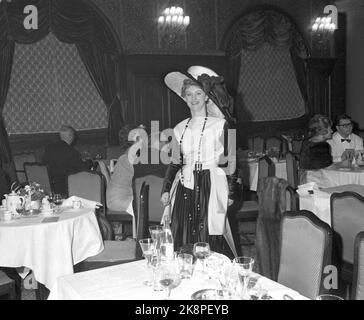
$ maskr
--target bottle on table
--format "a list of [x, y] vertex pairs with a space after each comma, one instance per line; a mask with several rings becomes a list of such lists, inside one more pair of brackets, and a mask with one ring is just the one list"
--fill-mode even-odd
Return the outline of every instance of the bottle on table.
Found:
[[167, 216], [164, 220], [163, 227], [163, 234], [161, 244], [161, 260], [173, 260], [174, 256], [174, 244], [173, 237], [170, 225], [170, 221], [168, 217]]

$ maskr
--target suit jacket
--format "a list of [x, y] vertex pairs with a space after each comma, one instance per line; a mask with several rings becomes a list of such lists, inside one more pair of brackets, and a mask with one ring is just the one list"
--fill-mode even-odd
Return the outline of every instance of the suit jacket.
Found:
[[53, 192], [60, 193], [66, 196], [68, 193], [67, 181], [67, 177], [69, 174], [84, 170], [90, 170], [90, 164], [83, 161], [82, 160], [79, 153], [76, 149], [61, 140], [50, 144], [45, 148], [44, 158], [43, 156], [43, 162], [48, 165], [51, 183], [53, 188]]

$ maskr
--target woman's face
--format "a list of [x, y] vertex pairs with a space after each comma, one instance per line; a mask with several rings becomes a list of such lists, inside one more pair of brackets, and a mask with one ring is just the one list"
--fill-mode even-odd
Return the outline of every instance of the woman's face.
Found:
[[186, 88], [185, 92], [185, 96], [184, 98], [190, 110], [196, 112], [204, 110], [208, 97], [204, 91], [199, 87], [197, 86], [191, 85]]

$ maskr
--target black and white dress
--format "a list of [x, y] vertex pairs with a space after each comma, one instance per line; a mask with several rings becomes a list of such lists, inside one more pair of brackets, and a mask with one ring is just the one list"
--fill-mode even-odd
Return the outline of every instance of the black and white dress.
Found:
[[[221, 164], [226, 163], [228, 154], [226, 146], [227, 124], [224, 119], [213, 117], [196, 117], [191, 120], [187, 119], [179, 123], [174, 129], [175, 140], [180, 143], [181, 156], [183, 156], [183, 166], [180, 160], [169, 165], [166, 174], [162, 192], [170, 191], [171, 206], [165, 209], [171, 212], [172, 229], [175, 245], [175, 250], [186, 244], [192, 244], [196, 242], [208, 242], [213, 250], [219, 252], [226, 251], [227, 244], [235, 256], [236, 254], [235, 248], [226, 214], [228, 205], [229, 188], [226, 173], [229, 168], [222, 168]], [[195, 163], [201, 163], [200, 170], [196, 170]]]

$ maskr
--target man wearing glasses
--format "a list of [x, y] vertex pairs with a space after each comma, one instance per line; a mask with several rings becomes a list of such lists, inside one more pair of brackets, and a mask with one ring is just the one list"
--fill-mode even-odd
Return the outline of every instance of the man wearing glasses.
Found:
[[343, 115], [338, 115], [335, 119], [336, 131], [333, 135], [331, 139], [327, 141], [331, 146], [331, 151], [334, 162], [338, 162], [353, 158], [356, 150], [363, 150], [363, 139], [357, 135], [352, 132], [353, 128], [353, 124], [350, 117], [345, 114], [341, 114]]

